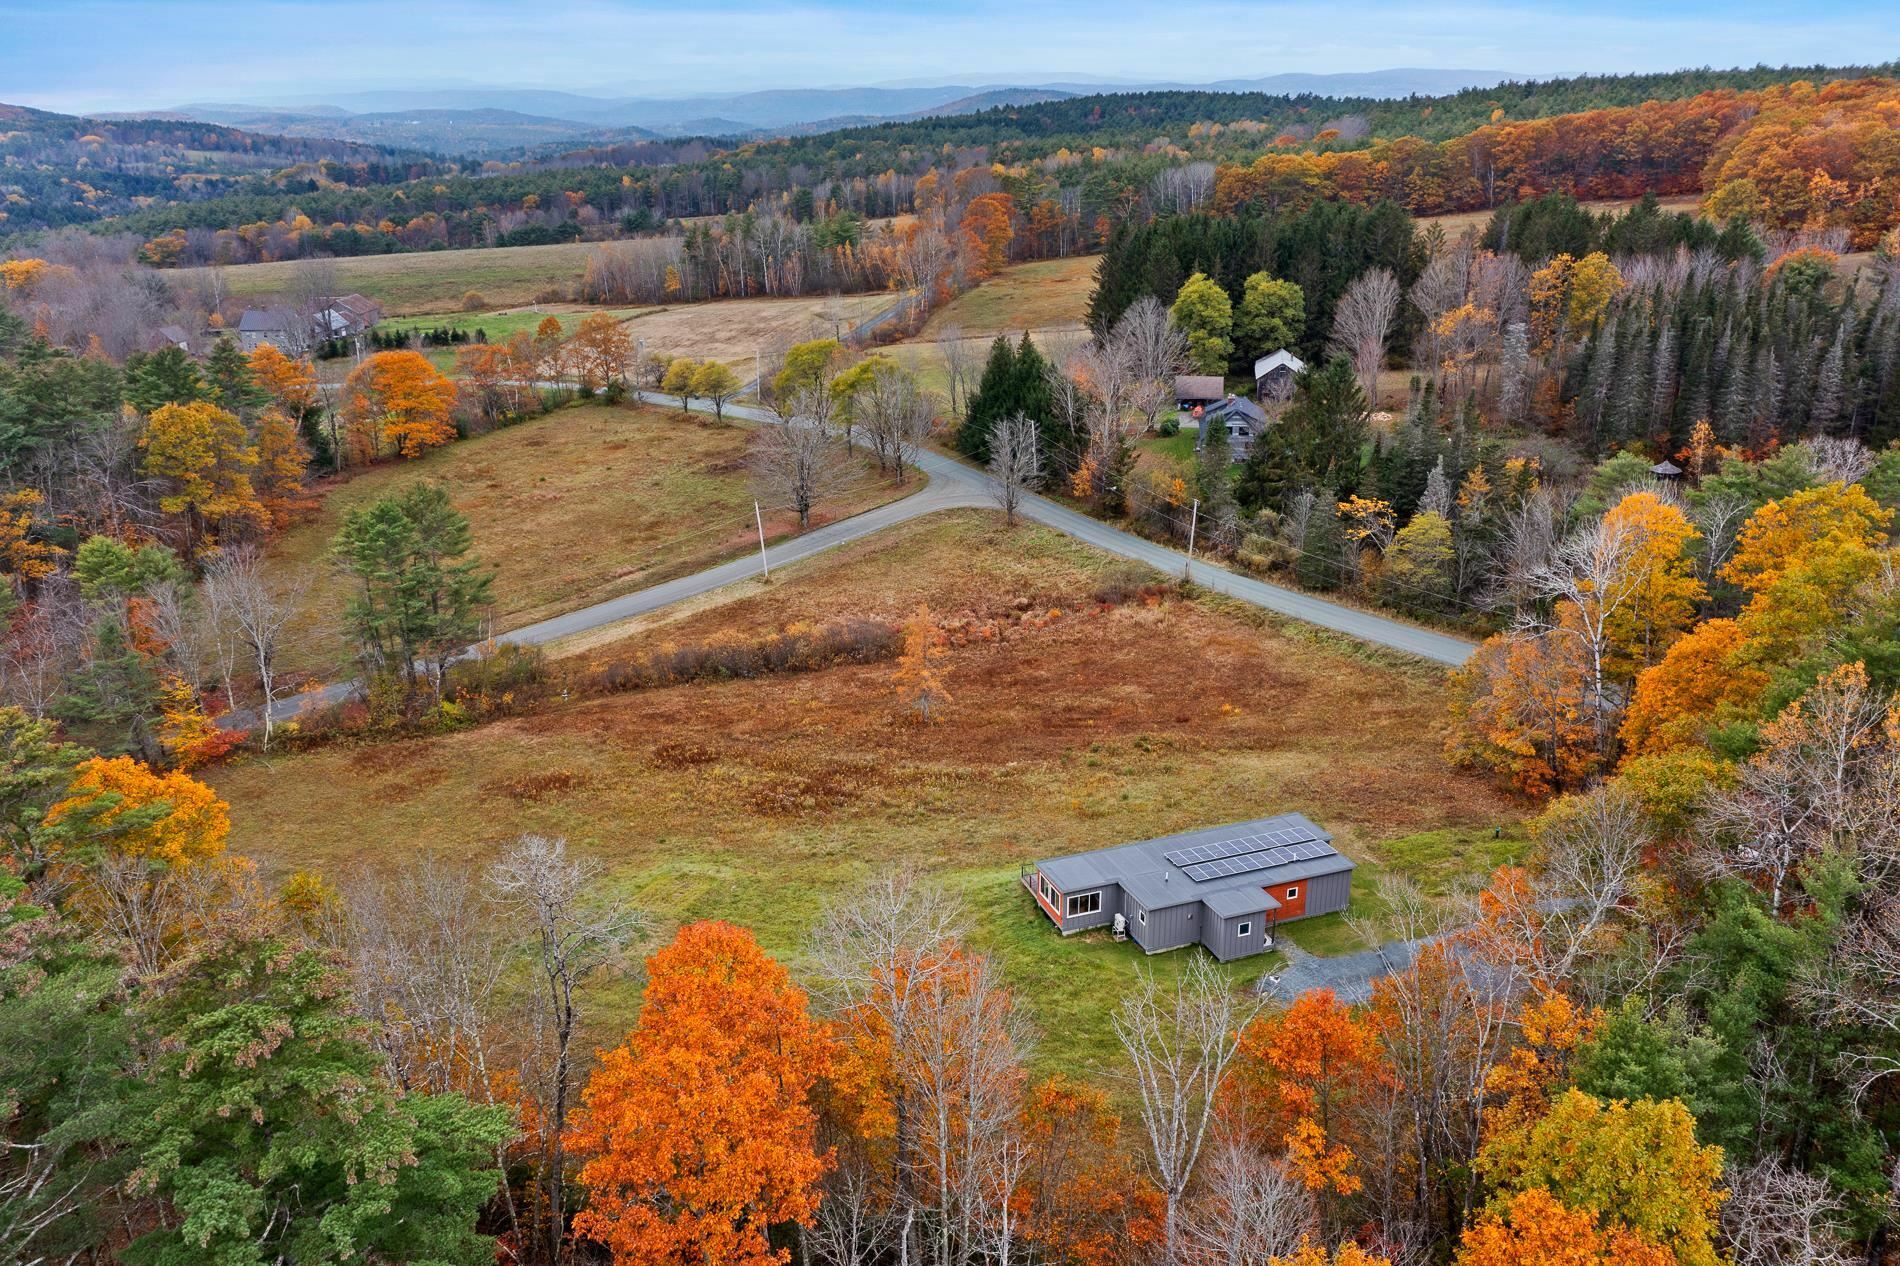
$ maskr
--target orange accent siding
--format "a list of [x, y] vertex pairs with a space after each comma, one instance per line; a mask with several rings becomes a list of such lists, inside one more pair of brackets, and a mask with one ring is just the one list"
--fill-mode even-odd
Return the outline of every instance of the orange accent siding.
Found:
[[[1281, 904], [1281, 908], [1273, 914], [1281, 920], [1303, 917], [1305, 913], [1308, 891], [1307, 884], [1303, 881], [1295, 884], [1282, 884], [1266, 887], [1265, 890]], [[1297, 897], [1288, 897], [1289, 889], [1297, 890]]]
[[1051, 919], [1061, 928], [1064, 919], [1058, 907], [1051, 904], [1045, 897], [1042, 891], [1040, 874], [1038, 874], [1032, 887], [1032, 892], [1038, 904]]

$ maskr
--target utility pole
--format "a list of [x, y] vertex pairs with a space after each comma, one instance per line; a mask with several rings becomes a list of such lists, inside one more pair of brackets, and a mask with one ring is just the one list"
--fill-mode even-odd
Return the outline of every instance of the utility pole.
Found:
[[759, 504], [755, 499], [755, 522], [757, 526], [761, 553], [761, 562], [764, 581], [769, 582], [769, 563], [762, 523], [762, 514]]
[[1187, 552], [1187, 562], [1184, 568], [1184, 579], [1191, 579], [1191, 565], [1198, 523], [1198, 497], [1193, 503], [1191, 515], [1190, 535]]

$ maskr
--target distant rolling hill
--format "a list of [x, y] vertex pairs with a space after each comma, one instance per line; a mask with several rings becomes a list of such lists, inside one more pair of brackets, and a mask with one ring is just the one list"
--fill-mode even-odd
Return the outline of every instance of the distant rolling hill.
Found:
[[642, 139], [702, 136], [750, 138], [805, 134], [866, 124], [974, 113], [1000, 106], [1033, 105], [1082, 95], [1172, 90], [1309, 94], [1365, 99], [1439, 94], [1499, 83], [1508, 77], [1501, 71], [1400, 68], [1381, 71], [1335, 74], [1291, 73], [1211, 84], [1070, 82], [773, 89], [726, 95], [610, 98], [544, 90], [472, 89], [363, 92], [262, 104], [197, 103], [145, 116], [198, 119], [282, 135], [318, 137], [424, 149], [448, 155], [485, 158], [562, 146], [585, 147]]
[[301, 111], [241, 105], [195, 104], [180, 107], [169, 116], [207, 120], [275, 135], [325, 138], [430, 151], [453, 156], [486, 158], [549, 144], [585, 144], [617, 139], [651, 139], [658, 134], [639, 127], [608, 128], [500, 108], [421, 108], [383, 112], [351, 113], [336, 107], [312, 107]]

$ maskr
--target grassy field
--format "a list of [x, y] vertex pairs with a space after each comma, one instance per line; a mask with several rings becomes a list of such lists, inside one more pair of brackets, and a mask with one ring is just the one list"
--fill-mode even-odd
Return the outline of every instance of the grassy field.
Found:
[[[646, 352], [726, 361], [744, 380], [752, 379], [754, 355], [771, 346], [834, 336], [834, 327], [824, 314], [832, 301], [824, 295], [793, 298], [742, 299], [642, 309], [630, 322], [630, 331]], [[840, 302], [846, 329], [890, 307], [896, 298], [886, 292], [843, 296]]]
[[[597, 308], [567, 304], [553, 304], [484, 312], [408, 316], [386, 319], [377, 328], [386, 333], [406, 333], [444, 329], [467, 332], [473, 337], [478, 331], [488, 342], [504, 342], [518, 333], [532, 334], [551, 315], [561, 324], [564, 334], [571, 334], [583, 318], [594, 312], [603, 312], [622, 322], [655, 309], [639, 308]], [[453, 346], [426, 346], [419, 349], [440, 371], [454, 375], [458, 347]]]
[[[1421, 231], [1435, 223], [1444, 230], [1447, 240], [1454, 241], [1467, 229], [1476, 229], [1481, 235], [1490, 223], [1493, 211], [1481, 210], [1417, 218], [1416, 224]], [[1581, 204], [1586, 210], [1596, 214], [1626, 211], [1637, 204], [1638, 199], [1587, 200]], [[1701, 199], [1693, 194], [1659, 199], [1663, 211], [1670, 213], [1696, 211]]]
[[[390, 316], [461, 311], [468, 291], [478, 292], [490, 306], [526, 305], [545, 289], [579, 284], [594, 243], [564, 243], [551, 245], [422, 252], [343, 258], [333, 261], [339, 283], [345, 291], [361, 293], [381, 302]], [[297, 261], [234, 265], [221, 270], [227, 292], [239, 298], [250, 299], [279, 295], [288, 290]]]
[[[519, 332], [531, 333], [549, 316], [555, 317], [569, 334], [587, 315], [601, 311], [627, 324], [641, 353], [724, 360], [746, 381], [754, 377], [755, 355], [774, 346], [833, 335], [835, 327], [826, 314], [832, 300], [823, 295], [623, 308], [599, 308], [575, 304], [545, 304], [477, 312], [412, 315], [384, 320], [379, 329], [398, 332], [446, 328], [484, 333], [489, 341], [504, 341]], [[846, 330], [888, 308], [894, 300], [887, 293], [845, 296], [838, 302]], [[454, 370], [455, 347], [421, 349], [444, 373]]]
[[[951, 885], [970, 905], [973, 943], [994, 952], [1044, 1035], [1037, 1064], [1100, 1074], [1121, 1062], [1107, 1018], [1141, 954], [1100, 934], [1062, 940], [1017, 883], [1022, 864], [1052, 854], [1297, 808], [1337, 832], [1342, 849], [1368, 866], [1440, 883], [1489, 868], [1493, 828], [1515, 823], [1521, 810], [1483, 782], [1448, 771], [1438, 749], [1445, 708], [1436, 676], [1400, 670], [1228, 605], [1159, 597], [1109, 607], [1093, 599], [1104, 577], [1126, 567], [1040, 527], [1005, 531], [991, 512], [959, 511], [918, 521], [780, 572], [768, 588], [749, 583], [644, 629], [644, 644], [742, 634], [845, 614], [898, 615], [926, 598], [953, 635], [946, 684], [953, 697], [941, 724], [921, 728], [901, 714], [887, 663], [662, 689], [593, 700], [446, 735], [240, 762], [209, 771], [233, 809], [234, 845], [275, 874], [310, 866], [342, 881], [406, 852], [481, 860], [521, 831], [557, 834], [605, 867], [613, 889], [654, 915], [663, 938], [677, 922], [718, 916], [753, 927], [766, 947], [800, 970], [807, 931], [825, 903], [888, 866]], [[630, 1017], [631, 996], [599, 1018], [605, 1035]], [[1260, 958], [1231, 966], [1235, 980], [1253, 980], [1273, 961]], [[1147, 960], [1157, 972], [1178, 972], [1187, 951]], [[1315, 944], [1339, 938], [1316, 924]]]
[[[318, 515], [283, 535], [272, 547], [273, 567], [308, 584], [310, 611], [285, 650], [293, 666], [329, 677], [348, 671], [349, 654], [340, 621], [349, 583], [329, 562], [330, 545], [345, 513], [420, 479], [443, 480], [472, 524], [476, 554], [496, 564], [494, 626], [500, 631], [707, 567], [757, 543], [746, 454], [750, 431], [661, 408], [576, 406], [437, 450], [416, 461], [384, 465], [327, 488]], [[844, 496], [819, 509], [824, 521], [885, 501], [898, 490], [867, 472]], [[797, 525], [788, 513], [766, 517], [768, 536], [788, 535]]]
[[944, 329], [954, 325], [970, 336], [1083, 325], [1086, 315], [1099, 257], [1091, 255], [1033, 262], [1010, 267], [992, 279], [964, 293], [932, 315], [921, 336], [926, 339], [939, 337]]
[[484, 333], [490, 342], [504, 342], [517, 333], [534, 333], [546, 318], [553, 315], [569, 334], [583, 318], [594, 312], [601, 312], [623, 321], [657, 309], [647, 308], [593, 308], [576, 305], [558, 304], [473, 313], [409, 316], [385, 320], [377, 328], [384, 332], [409, 332], [440, 329]]

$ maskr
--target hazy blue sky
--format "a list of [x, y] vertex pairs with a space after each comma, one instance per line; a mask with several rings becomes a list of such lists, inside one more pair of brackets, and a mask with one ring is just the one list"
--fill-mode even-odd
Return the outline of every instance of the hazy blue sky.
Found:
[[1498, 69], [1528, 74], [1667, 69], [1688, 65], [1876, 61], [1900, 55], [1894, 0], [1569, 0], [1453, 0], [1447, 3], [1237, 3], [1226, 0], [789, 0], [650, 0], [644, 3], [505, 0], [259, 0], [247, 3], [153, 0], [0, 0], [0, 100], [63, 110], [140, 108], [207, 100], [257, 100], [355, 89], [489, 84], [629, 95], [679, 95], [789, 86], [1078, 77], [1199, 81], [1297, 71], [1369, 70], [1401, 66]]

